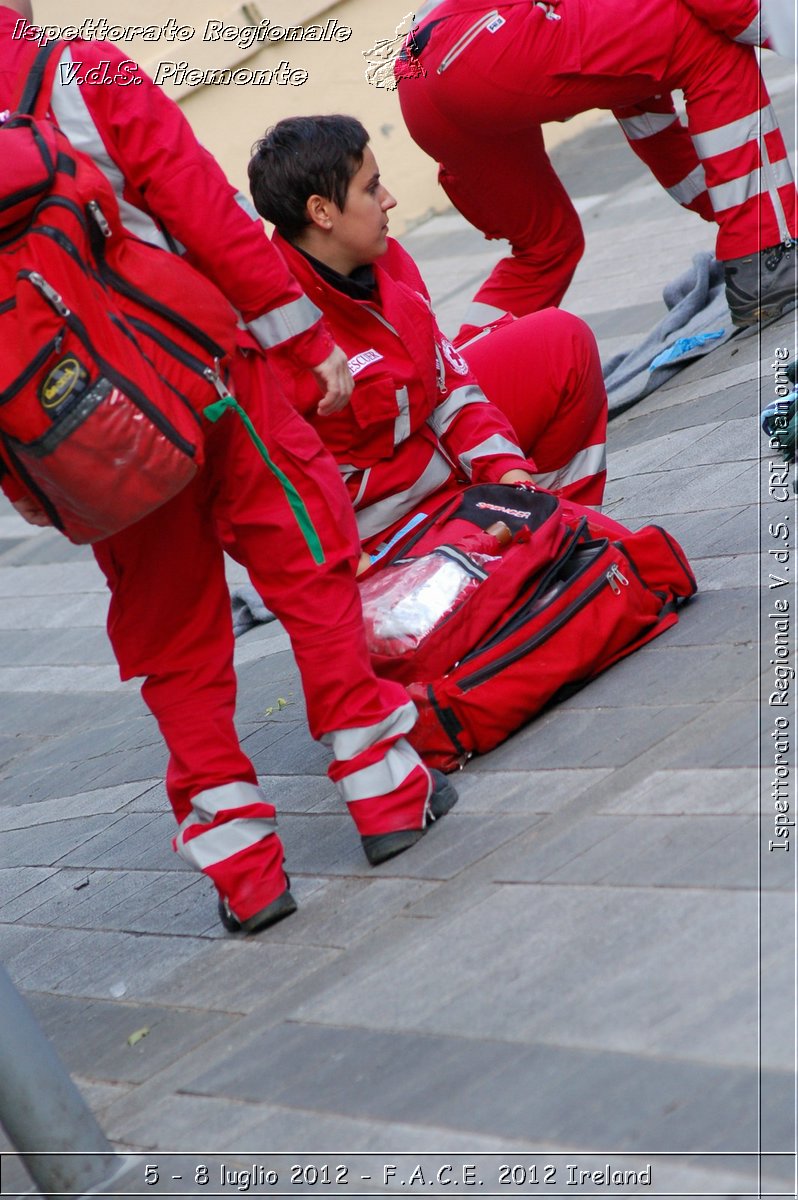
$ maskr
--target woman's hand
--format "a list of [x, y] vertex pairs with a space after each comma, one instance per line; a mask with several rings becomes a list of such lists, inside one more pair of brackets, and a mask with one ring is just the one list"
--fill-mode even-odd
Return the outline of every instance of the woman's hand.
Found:
[[501, 484], [527, 483], [534, 486], [535, 481], [533, 476], [527, 471], [520, 469], [512, 469], [504, 474], [498, 482]]
[[317, 406], [317, 411], [320, 416], [325, 416], [342, 410], [348, 404], [354, 385], [346, 356], [337, 345], [328, 357], [312, 369], [319, 385], [324, 389], [325, 394]]

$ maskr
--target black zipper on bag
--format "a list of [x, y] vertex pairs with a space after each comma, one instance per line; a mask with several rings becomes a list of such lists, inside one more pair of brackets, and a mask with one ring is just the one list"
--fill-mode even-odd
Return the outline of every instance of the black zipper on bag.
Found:
[[14, 465], [16, 473], [29, 492], [36, 497], [44, 510], [50, 518], [55, 528], [61, 532], [65, 531], [64, 526], [59, 514], [50, 499], [40, 488], [30, 475], [25, 465], [20, 460], [10, 444], [8, 435], [1, 434], [5, 451], [9, 459]]
[[129, 324], [149, 338], [186, 367], [207, 381], [206, 373], [209, 364], [200, 359], [175, 342], [165, 333], [141, 318], [126, 314], [125, 318]]
[[107, 262], [102, 253], [96, 253], [100, 274], [111, 289], [157, 314], [183, 332], [215, 359], [225, 357], [227, 351], [201, 329], [179, 313], [149, 296], [116, 272]]
[[124, 320], [117, 315], [109, 314], [110, 321], [127, 340], [131, 342], [140, 356], [149, 363], [153, 370], [158, 376], [161, 385], [169, 390], [184, 405], [195, 421], [199, 428], [203, 428], [202, 418], [196, 407], [186, 395], [170, 380], [163, 374], [141, 345], [134, 331], [130, 326], [131, 319]]
[[427, 519], [416, 526], [408, 540], [398, 547], [394, 554], [384, 565], [393, 565], [408, 553], [419, 541], [440, 519], [449, 509], [453, 512], [457, 505], [458, 497], [455, 496], [445, 501], [436, 511], [429, 515]]
[[47, 178], [0, 200], [0, 214], [12, 208], [39, 194], [45, 195], [54, 181], [56, 165], [35, 123], [24, 118], [11, 120], [6, 127], [10, 129], [27, 126], [47, 174]]
[[[40, 226], [29, 231], [39, 234], [55, 242], [84, 272], [95, 278], [102, 287], [115, 286], [111, 281], [121, 281], [121, 277], [111, 270], [102, 259], [98, 259], [102, 275], [90, 269], [75, 243], [61, 230], [52, 226]], [[129, 314], [125, 314], [125, 320], [131, 325], [143, 332], [173, 357], [206, 381], [207, 364], [173, 341], [164, 333], [144, 321]], [[182, 328], [199, 343], [200, 339], [215, 357], [223, 357], [226, 352], [211, 339], [202, 335], [188, 322], [177, 320], [171, 310], [150, 300], [147, 307], [167, 317], [177, 328]], [[50, 203], [57, 204], [73, 212], [85, 226], [85, 220], [80, 207], [60, 198], [55, 198]], [[197, 416], [194, 407], [186, 396], [176, 387], [164, 380], [177, 397]], [[135, 338], [131, 338], [140, 353], [147, 357]], [[132, 294], [134, 289], [130, 288], [125, 294]], [[147, 358], [156, 372], [157, 367]], [[123, 332], [129, 332], [117, 323]], [[108, 281], [102, 276], [110, 276]]]
[[58, 351], [63, 340], [63, 334], [61, 333], [41, 347], [34, 358], [28, 363], [21, 375], [16, 378], [4, 392], [0, 394], [0, 407], [14, 400], [21, 389], [25, 387], [37, 373], [52, 354]]
[[27, 231], [29, 235], [38, 235], [46, 237], [54, 242], [88, 275], [90, 271], [83, 257], [78, 249], [68, 236], [60, 229], [53, 226], [41, 225]]
[[71, 213], [82, 227], [87, 237], [89, 233], [89, 228], [87, 224], [86, 215], [82, 207], [77, 203], [64, 196], [51, 195], [44, 198], [34, 211], [32, 219], [36, 219], [43, 209], [50, 207], [58, 207], [63, 208]]
[[[104, 359], [93, 344], [82, 321], [55, 295], [62, 305], [60, 309], [55, 300], [35, 280], [37, 273], [25, 270], [20, 273], [21, 277], [27, 279], [31, 286], [41, 293], [62, 317], [67, 325], [75, 334], [102, 370], [109, 382], [127, 395], [148, 417], [154, 426], [183, 453], [193, 459], [196, 455], [196, 447], [179, 433], [169, 421], [135, 384]], [[50, 292], [54, 292], [39, 275], [38, 277]]]
[[[530, 582], [528, 594], [523, 598], [523, 590], [516, 599], [518, 606], [512, 615], [497, 629], [495, 633], [463, 656], [460, 662], [466, 662], [470, 659], [499, 644], [514, 633], [516, 629], [522, 626], [528, 618], [530, 608], [548, 591], [567, 563], [571, 561], [578, 552], [597, 546], [601, 546], [601, 553], [606, 547], [607, 541], [584, 542], [582, 538], [585, 522], [581, 522], [564, 549], [542, 578], [536, 577]], [[579, 574], [583, 574], [595, 560], [595, 553]], [[571, 585], [568, 579], [565, 586]]]
[[[565, 607], [559, 615], [541, 631], [489, 665], [460, 680], [457, 685], [461, 692], [467, 692], [485, 682], [541, 645], [551, 637], [576, 614], [589, 603], [604, 589], [611, 586], [610, 579], [614, 577], [617, 564], [612, 564], [594, 583], [575, 600]], [[482, 653], [486, 647], [480, 646], [478, 653]]]
[[49, 207], [62, 207], [71, 213], [79, 222], [88, 236], [85, 215], [80, 206], [65, 197], [46, 195], [35, 208], [32, 213], [26, 220], [23, 228], [18, 228], [13, 234], [0, 240], [0, 246], [9, 246], [19, 242], [31, 233], [37, 231], [32, 225], [38, 218], [43, 210]]
[[[44, 208], [48, 203], [65, 208], [79, 219], [94, 249], [97, 270], [92, 270], [76, 245], [62, 230], [52, 226], [39, 226], [28, 231], [49, 237], [81, 267], [85, 273], [96, 279], [101, 287], [108, 288], [132, 298], [168, 319], [175, 327], [180, 328], [216, 357], [224, 356], [224, 350], [190, 323], [181, 319], [169, 309], [140, 293], [109, 267], [101, 252], [102, 247], [99, 239], [95, 246], [94, 227], [87, 227], [85, 215], [79, 206], [63, 198], [55, 197], [39, 207]], [[145, 332], [165, 350], [199, 375], [203, 376], [208, 364], [193, 356], [158, 330], [143, 321], [128, 314], [123, 314], [128, 322]]]

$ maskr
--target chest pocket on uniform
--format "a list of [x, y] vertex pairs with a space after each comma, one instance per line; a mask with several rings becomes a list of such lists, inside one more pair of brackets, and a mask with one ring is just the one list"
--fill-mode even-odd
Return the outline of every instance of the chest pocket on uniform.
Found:
[[341, 450], [352, 465], [364, 468], [378, 460], [392, 457], [395, 447], [396, 426], [399, 409], [394, 381], [390, 376], [379, 376], [356, 382], [349, 406], [344, 412], [348, 416], [346, 433], [349, 443], [347, 447], [341, 446]]

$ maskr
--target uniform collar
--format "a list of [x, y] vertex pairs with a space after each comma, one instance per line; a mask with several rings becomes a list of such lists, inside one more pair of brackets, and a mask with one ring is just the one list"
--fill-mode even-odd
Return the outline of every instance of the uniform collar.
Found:
[[377, 288], [377, 280], [374, 265], [370, 264], [357, 268], [348, 275], [343, 275], [306, 252], [300, 246], [292, 246], [310, 265], [317, 274], [333, 289], [355, 300], [368, 301], [375, 299]]

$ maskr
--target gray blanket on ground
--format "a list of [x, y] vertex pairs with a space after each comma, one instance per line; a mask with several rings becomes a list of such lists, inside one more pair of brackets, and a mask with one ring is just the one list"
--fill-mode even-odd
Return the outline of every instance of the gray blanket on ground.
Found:
[[738, 331], [732, 324], [725, 296], [723, 266], [708, 252], [694, 255], [692, 266], [663, 289], [663, 297], [668, 313], [636, 348], [613, 356], [602, 367], [607, 390], [610, 418], [624, 411], [676, 374], [687, 362], [706, 354], [724, 343]]
[[239, 637], [255, 625], [275, 620], [275, 616], [264, 604], [256, 589], [250, 584], [241, 584], [231, 587], [231, 598], [234, 636]]

